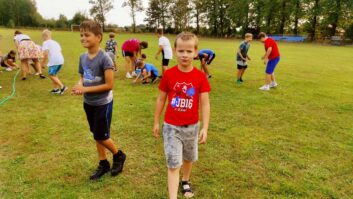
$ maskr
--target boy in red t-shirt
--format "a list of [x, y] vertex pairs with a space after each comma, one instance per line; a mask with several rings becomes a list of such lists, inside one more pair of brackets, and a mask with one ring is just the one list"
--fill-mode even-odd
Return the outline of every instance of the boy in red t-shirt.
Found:
[[266, 53], [262, 58], [262, 59], [266, 65], [266, 72], [265, 85], [259, 88], [260, 90], [267, 91], [277, 86], [278, 85], [275, 80], [274, 71], [276, 67], [280, 60], [280, 55], [277, 44], [272, 38], [268, 38], [266, 34], [266, 33], [261, 32], [259, 35], [260, 40], [265, 44], [265, 49]]
[[[176, 37], [174, 46], [178, 64], [165, 72], [159, 86], [160, 92], [157, 99], [154, 117], [154, 125], [153, 132], [155, 137], [159, 139], [160, 133], [160, 117], [165, 105], [167, 98], [168, 101], [163, 128], [164, 149], [166, 157], [168, 169], [168, 186], [169, 198], [176, 199], [178, 190], [180, 168], [183, 164], [183, 175], [181, 185], [182, 191], [185, 197], [189, 198], [194, 196], [190, 184], [190, 177], [192, 165], [198, 158], [198, 141], [201, 145], [206, 142], [209, 122], [210, 112], [209, 93], [211, 89], [208, 81], [203, 72], [193, 66], [193, 59], [197, 54], [198, 39], [193, 33], [183, 32]], [[199, 133], [199, 104], [201, 105], [203, 127]]]

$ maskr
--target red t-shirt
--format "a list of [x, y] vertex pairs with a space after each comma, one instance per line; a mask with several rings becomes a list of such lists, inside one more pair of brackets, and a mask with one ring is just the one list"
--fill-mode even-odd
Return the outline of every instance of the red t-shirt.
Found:
[[265, 49], [267, 53], [268, 48], [272, 47], [272, 49], [271, 53], [268, 58], [269, 58], [269, 60], [275, 59], [276, 58], [280, 56], [279, 50], [276, 42], [271, 38], [267, 38], [265, 41]]
[[179, 126], [194, 124], [199, 121], [199, 100], [200, 94], [206, 92], [210, 92], [211, 88], [205, 74], [201, 71], [195, 67], [189, 72], [183, 72], [178, 69], [178, 66], [175, 66], [165, 72], [160, 83], [159, 88], [162, 91], [167, 93], [168, 97], [168, 103], [165, 116], [165, 122], [172, 125]]
[[139, 47], [140, 41], [137, 39], [130, 39], [126, 41], [125, 41], [122, 46], [122, 50], [126, 52], [138, 52], [140, 47], [140, 45]]

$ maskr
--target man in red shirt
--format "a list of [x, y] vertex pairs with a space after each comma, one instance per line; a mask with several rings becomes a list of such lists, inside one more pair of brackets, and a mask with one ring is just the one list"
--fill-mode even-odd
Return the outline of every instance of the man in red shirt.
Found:
[[[166, 99], [168, 101], [163, 128], [164, 149], [166, 157], [168, 169], [168, 184], [169, 198], [173, 199], [177, 199], [178, 186], [179, 182], [179, 170], [183, 164], [183, 175], [181, 185], [182, 191], [185, 197], [189, 198], [194, 196], [190, 184], [190, 177], [192, 165], [198, 158], [198, 140], [200, 144], [206, 143], [208, 129], [210, 112], [209, 93], [211, 89], [208, 80], [202, 71], [193, 66], [193, 59], [197, 54], [198, 39], [193, 33], [184, 32], [179, 34], [176, 38], [174, 46], [178, 64], [170, 69], [165, 71], [159, 86], [160, 92], [157, 99], [154, 117], [154, 126], [153, 131], [156, 138], [160, 137], [160, 117], [165, 105]], [[199, 103], [201, 106], [203, 126], [199, 134]]]
[[267, 91], [277, 86], [278, 85], [275, 80], [274, 71], [276, 67], [280, 60], [280, 55], [277, 44], [272, 38], [268, 38], [266, 34], [267, 33], [261, 32], [259, 35], [260, 40], [265, 44], [265, 50], [266, 52], [262, 59], [267, 66], [266, 67], [266, 72], [265, 85], [259, 88], [260, 90]]

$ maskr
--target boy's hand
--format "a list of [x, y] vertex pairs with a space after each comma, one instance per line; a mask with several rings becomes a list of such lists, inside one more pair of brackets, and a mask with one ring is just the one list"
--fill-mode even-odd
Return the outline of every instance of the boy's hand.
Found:
[[264, 64], [266, 65], [268, 62], [268, 58], [264, 58]]
[[158, 139], [160, 138], [160, 130], [159, 123], [155, 123], [153, 129], [153, 133], [155, 138]]
[[85, 87], [82, 85], [77, 85], [79, 84], [75, 85], [72, 89], [72, 92], [77, 95], [83, 95], [81, 94], [85, 93]]
[[207, 139], [207, 130], [205, 129], [201, 129], [199, 136], [199, 144], [205, 144]]

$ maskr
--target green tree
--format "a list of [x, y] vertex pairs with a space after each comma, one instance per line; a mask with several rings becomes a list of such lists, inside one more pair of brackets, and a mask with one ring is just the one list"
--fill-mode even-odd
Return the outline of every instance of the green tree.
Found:
[[113, 8], [113, 1], [115, 0], [89, 0], [89, 2], [92, 6], [92, 8], [90, 10], [90, 14], [93, 15], [94, 19], [100, 23], [101, 23], [103, 30], [105, 30], [106, 14], [110, 12]]
[[142, 10], [144, 9], [141, 1], [142, 0], [125, 0], [123, 4], [122, 3], [122, 7], [130, 7], [130, 14], [132, 18], [133, 22], [132, 27], [133, 25], [133, 31], [135, 34], [136, 30], [136, 12], [144, 11]]

